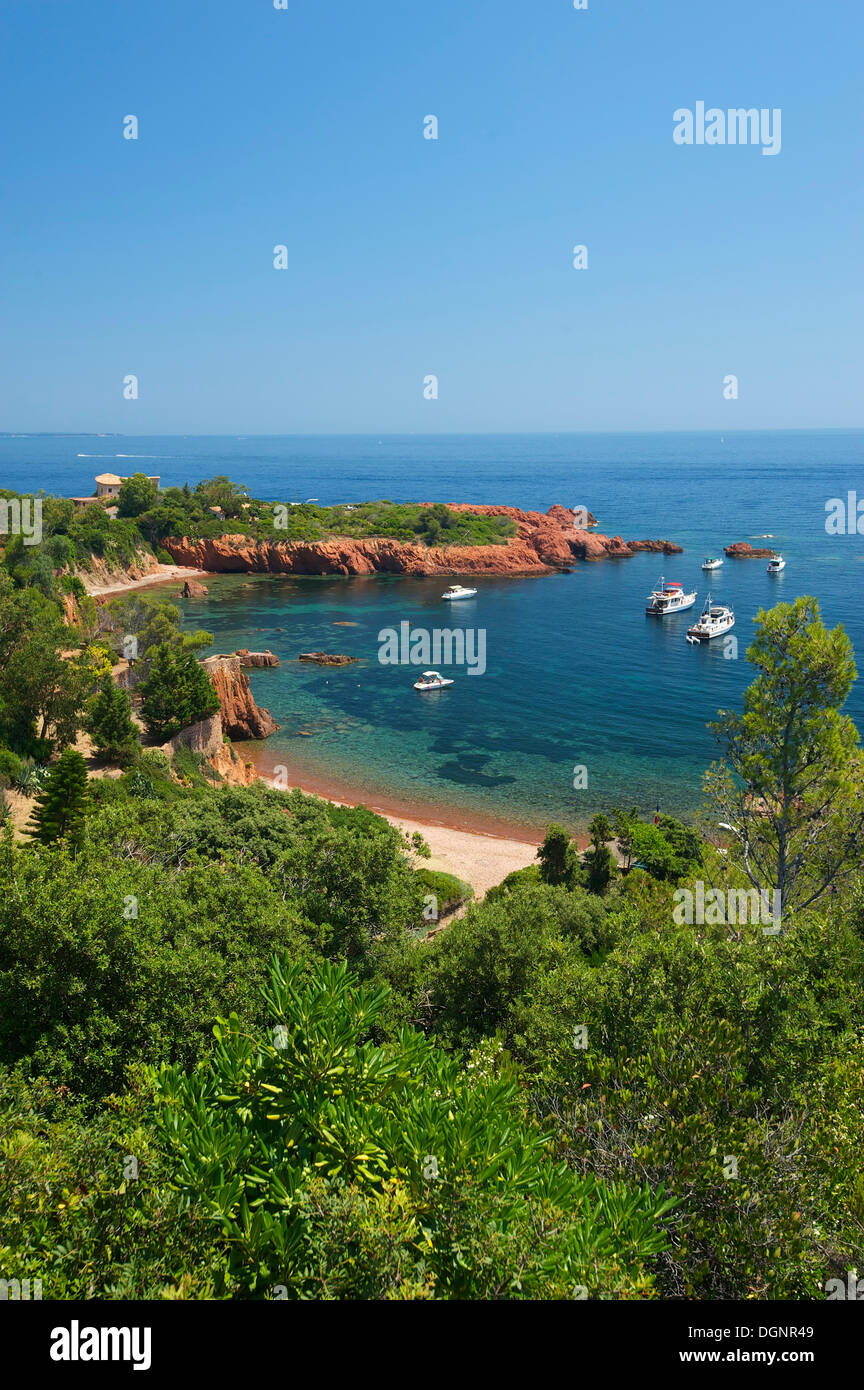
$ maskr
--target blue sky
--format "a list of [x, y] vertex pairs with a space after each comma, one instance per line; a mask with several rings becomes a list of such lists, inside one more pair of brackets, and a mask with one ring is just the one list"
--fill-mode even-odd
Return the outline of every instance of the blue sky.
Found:
[[[395, 432], [858, 426], [864, 424], [861, 54], [864, 22], [859, 0], [728, 0], [722, 7], [685, 0], [589, 0], [588, 11], [574, 11], [571, 0], [292, 0], [279, 12], [270, 0], [93, 0], [77, 4], [5, 0], [0, 68], [3, 174], [0, 429], [185, 433]], [[679, 147], [672, 141], [673, 112], [702, 100], [714, 107], [782, 108], [782, 153], [766, 158], [758, 147]], [[588, 270], [573, 270], [571, 247], [588, 245]], [[122, 139], [125, 115], [139, 117], [139, 140]], [[439, 140], [423, 140], [423, 117], [438, 116]], [[138, 375], [139, 399], [123, 400], [123, 378]], [[423, 399], [423, 378], [438, 375], [439, 399]], [[726, 374], [739, 377], [739, 399], [722, 398]], [[289, 269], [273, 269], [274, 245], [287, 245]]]

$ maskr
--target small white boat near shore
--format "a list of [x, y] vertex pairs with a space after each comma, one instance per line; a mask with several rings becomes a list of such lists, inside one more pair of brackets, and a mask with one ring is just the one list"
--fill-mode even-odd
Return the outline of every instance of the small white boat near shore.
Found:
[[660, 616], [680, 611], [687, 609], [695, 604], [697, 591], [685, 592], [682, 583], [677, 581], [666, 581], [662, 576], [659, 586], [648, 596], [649, 600], [646, 609], [646, 614]]
[[713, 605], [709, 594], [698, 622], [688, 629], [686, 636], [688, 642], [692, 644], [698, 644], [724, 634], [734, 626], [735, 622], [733, 609], [725, 605]]
[[414, 689], [420, 691], [431, 691], [441, 689], [452, 685], [454, 682], [452, 678], [445, 678], [441, 676], [439, 672], [430, 670], [423, 672], [419, 679], [414, 683]]
[[701, 566], [703, 571], [711, 571], [719, 569], [723, 566], [723, 560], [717, 557], [706, 557]]
[[787, 564], [782, 555], [775, 555], [769, 562], [767, 568], [767, 573], [772, 574], [780, 574]]
[[465, 599], [476, 596], [477, 592], [477, 588], [469, 588], [454, 584], [442, 594], [442, 599], [451, 601], [454, 600]]

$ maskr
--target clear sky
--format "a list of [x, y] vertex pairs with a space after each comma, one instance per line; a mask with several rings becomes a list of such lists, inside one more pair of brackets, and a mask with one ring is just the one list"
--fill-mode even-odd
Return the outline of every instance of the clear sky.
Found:
[[[185, 433], [395, 432], [860, 426], [864, 421], [861, 55], [864, 21], [860, 0], [590, 0], [584, 12], [564, 0], [297, 0], [277, 11], [271, 0], [2, 0], [0, 59], [2, 146], [0, 429]], [[706, 106], [782, 109], [782, 152], [766, 157], [759, 147], [675, 145], [673, 112]], [[588, 269], [573, 270], [573, 245], [588, 246]], [[139, 140], [123, 139], [124, 116], [138, 116]], [[139, 399], [123, 400], [126, 375], [138, 375]], [[426, 375], [439, 377], [439, 399], [423, 399]], [[723, 399], [726, 375], [739, 377], [739, 399]], [[274, 245], [288, 247], [288, 269], [273, 269]], [[425, 116], [438, 117], [438, 141], [423, 139]]]

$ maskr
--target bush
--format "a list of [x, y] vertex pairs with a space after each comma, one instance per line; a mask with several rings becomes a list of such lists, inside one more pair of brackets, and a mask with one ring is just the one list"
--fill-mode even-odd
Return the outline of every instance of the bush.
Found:
[[20, 781], [22, 766], [20, 758], [8, 749], [0, 747], [0, 788], [7, 788]]
[[502, 1061], [497, 1074], [468, 1067], [416, 1033], [405, 1031], [394, 1045], [374, 1046], [369, 1033], [386, 1003], [386, 990], [366, 988], [341, 965], [319, 964], [306, 980], [298, 967], [274, 964], [266, 996], [269, 1030], [251, 1038], [235, 1016], [219, 1022], [218, 1047], [206, 1069], [190, 1075], [173, 1065], [153, 1073], [161, 1136], [182, 1184], [182, 1195], [210, 1226], [228, 1256], [228, 1275], [234, 1287], [253, 1297], [273, 1297], [277, 1286], [290, 1298], [568, 1298], [580, 1284], [594, 1297], [651, 1294], [651, 1262], [667, 1243], [660, 1222], [668, 1204], [642, 1186], [599, 1185], [550, 1161], [547, 1138], [530, 1122], [513, 1072]]
[[[427, 894], [435, 897], [438, 917], [448, 915], [474, 896], [474, 891], [471, 885], [448, 873], [423, 868], [415, 871], [418, 880]], [[426, 919], [427, 926], [431, 919]]]
[[219, 699], [211, 682], [191, 650], [175, 647], [165, 641], [156, 648], [149, 675], [140, 688], [142, 695], [142, 716], [149, 735], [168, 739], [178, 732], [207, 718], [219, 709]]

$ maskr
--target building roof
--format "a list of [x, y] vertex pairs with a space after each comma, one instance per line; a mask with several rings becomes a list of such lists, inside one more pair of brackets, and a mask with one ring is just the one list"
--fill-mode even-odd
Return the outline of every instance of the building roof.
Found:
[[118, 485], [122, 483], [123, 479], [117, 475], [112, 473], [105, 473], [100, 475], [96, 476], [95, 480], [97, 484]]

